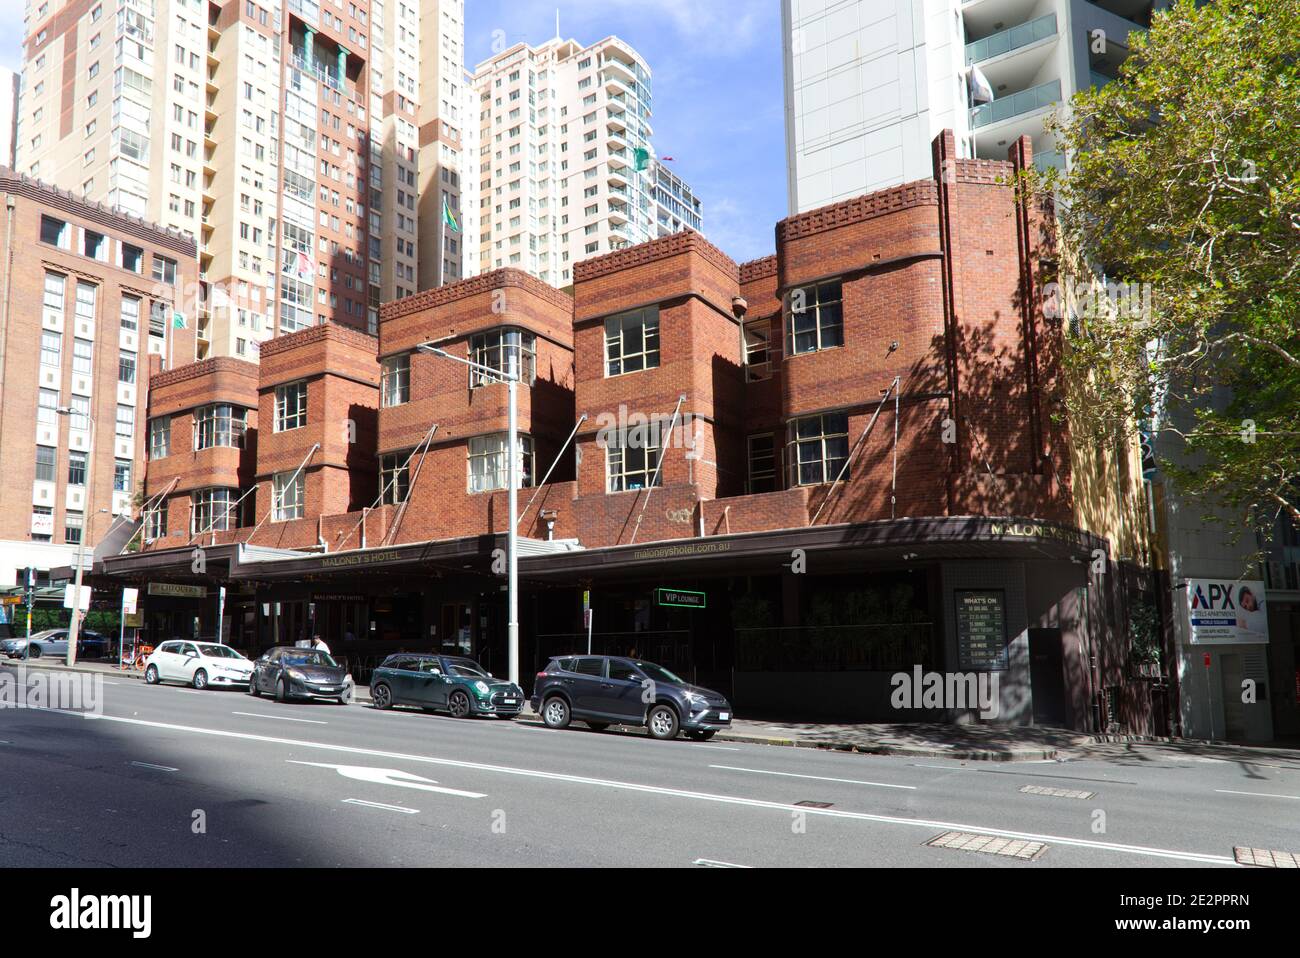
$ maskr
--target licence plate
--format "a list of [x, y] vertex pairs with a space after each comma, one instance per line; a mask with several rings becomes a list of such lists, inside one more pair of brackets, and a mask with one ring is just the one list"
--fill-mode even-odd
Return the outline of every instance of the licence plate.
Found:
[[516, 698], [505, 698], [503, 703], [511, 705], [516, 704]]
[[719, 715], [721, 721], [730, 721], [730, 712], [720, 712]]

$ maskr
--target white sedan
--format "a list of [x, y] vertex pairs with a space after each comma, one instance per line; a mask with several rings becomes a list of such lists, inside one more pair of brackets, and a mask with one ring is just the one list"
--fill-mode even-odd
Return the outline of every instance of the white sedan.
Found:
[[210, 687], [233, 687], [246, 688], [254, 666], [252, 662], [230, 647], [220, 644], [173, 640], [161, 644], [146, 660], [145, 682], [152, 685], [167, 681], [182, 682], [200, 690]]

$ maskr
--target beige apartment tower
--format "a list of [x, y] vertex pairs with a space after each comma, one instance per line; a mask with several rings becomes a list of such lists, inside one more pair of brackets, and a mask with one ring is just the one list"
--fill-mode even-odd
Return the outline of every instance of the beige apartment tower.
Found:
[[[421, 99], [425, 92], [422, 45], [463, 51], [463, 0], [380, 0], [29, 0], [17, 132], [17, 169], [86, 197], [196, 237], [199, 279], [181, 307], [197, 332], [194, 360], [226, 355], [256, 362], [262, 341], [324, 321], [374, 331], [380, 302], [409, 295], [419, 289], [421, 162], [437, 163], [440, 153], [421, 150]], [[440, 177], [429, 167], [423, 179]]]

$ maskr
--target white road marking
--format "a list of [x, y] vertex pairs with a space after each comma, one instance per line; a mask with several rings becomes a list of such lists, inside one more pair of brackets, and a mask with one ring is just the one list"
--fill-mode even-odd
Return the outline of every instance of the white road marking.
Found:
[[751, 773], [821, 781], [863, 785], [905, 790], [917, 790], [918, 786], [901, 785], [858, 780], [809, 775], [777, 771], [766, 770], [718, 765], [710, 765], [709, 768]]
[[473, 770], [617, 790], [778, 811], [788, 813], [793, 810], [824, 817], [947, 831], [956, 830], [1126, 854], [1241, 867], [1229, 856], [1015, 831], [976, 825], [897, 817], [834, 809], [797, 808], [788, 803], [746, 798], [513, 767], [331, 744], [180, 725], [118, 716], [53, 712], [53, 714], [72, 714], [88, 721], [104, 721], [179, 732], [313, 749]]
[[749, 866], [726, 862], [701, 858], [694, 861], [694, 865], [703, 867], [720, 868], [750, 869], [754, 866]]
[[438, 786], [436, 780], [431, 780], [399, 770], [295, 761], [286, 760], [291, 764], [335, 770], [344, 777], [376, 784], [383, 784], [469, 798], [485, 798], [485, 794], [454, 789]]
[[342, 799], [342, 803], [383, 810], [394, 811], [406, 814], [419, 814], [419, 810], [401, 806], [391, 805], [358, 799]]
[[311, 720], [259, 713], [251, 713], [233, 710], [231, 714], [236, 715], [269, 719], [309, 724], [327, 725], [327, 722], [318, 720]]
[[741, 751], [741, 749], [736, 747], [729, 747], [712, 745], [700, 743], [694, 743], [693, 747], [698, 748], [720, 750], [735, 752]]
[[148, 763], [133, 761], [132, 765], [137, 767], [170, 772], [180, 771], [178, 768], [171, 767]]
[[1263, 797], [1277, 798], [1295, 800], [1300, 800], [1300, 796], [1268, 793], [1263, 793], [1217, 789], [1215, 791], [1219, 793]]

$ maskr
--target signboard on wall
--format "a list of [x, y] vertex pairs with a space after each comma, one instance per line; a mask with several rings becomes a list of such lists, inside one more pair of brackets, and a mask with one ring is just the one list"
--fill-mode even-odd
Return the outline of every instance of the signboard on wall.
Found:
[[1188, 579], [1186, 586], [1186, 596], [1190, 643], [1194, 645], [1222, 644], [1227, 645], [1265, 644], [1269, 642], [1264, 582], [1255, 580], [1224, 581], [1205, 579]]
[[958, 590], [954, 593], [956, 612], [955, 618], [958, 644], [959, 668], [963, 671], [999, 671], [1007, 669], [1005, 592], [1001, 590]]
[[148, 594], [152, 596], [164, 596], [188, 598], [203, 598], [207, 596], [207, 587], [167, 583], [148, 583]]
[[691, 591], [661, 588], [656, 590], [657, 604], [663, 607], [698, 609], [705, 609], [707, 605], [707, 593]]

